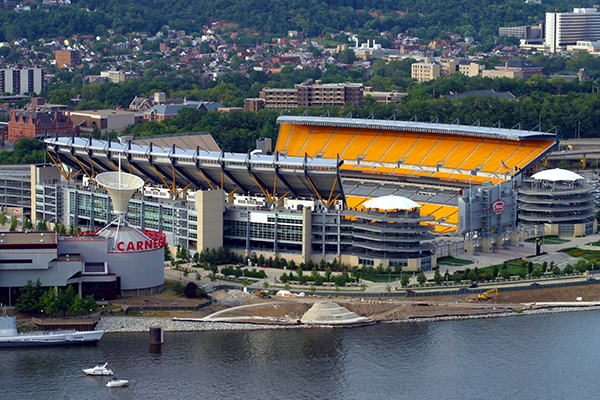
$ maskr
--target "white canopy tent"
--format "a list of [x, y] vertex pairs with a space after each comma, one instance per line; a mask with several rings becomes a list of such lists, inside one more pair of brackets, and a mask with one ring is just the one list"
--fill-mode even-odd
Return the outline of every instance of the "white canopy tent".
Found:
[[363, 203], [363, 207], [371, 209], [379, 209], [387, 211], [390, 210], [410, 210], [416, 208], [420, 208], [421, 205], [412, 200], [405, 197], [392, 195], [388, 195], [371, 199]]
[[575, 181], [580, 180], [584, 178], [578, 174], [568, 170], [558, 168], [554, 169], [541, 171], [533, 175], [532, 174], [532, 178], [538, 180], [544, 180], [556, 182], [557, 181]]

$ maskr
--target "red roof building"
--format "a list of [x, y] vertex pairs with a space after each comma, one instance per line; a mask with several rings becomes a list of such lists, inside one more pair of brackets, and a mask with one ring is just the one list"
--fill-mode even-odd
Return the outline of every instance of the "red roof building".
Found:
[[19, 140], [23, 137], [32, 138], [41, 138], [46, 135], [50, 135], [69, 136], [75, 135], [73, 123], [70, 117], [58, 112], [25, 111], [19, 110], [15, 110], [11, 112], [10, 120], [8, 124], [8, 135], [7, 140], [15, 142]]

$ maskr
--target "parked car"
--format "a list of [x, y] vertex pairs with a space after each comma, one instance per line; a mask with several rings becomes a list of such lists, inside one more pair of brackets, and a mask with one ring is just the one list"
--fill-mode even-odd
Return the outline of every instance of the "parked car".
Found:
[[406, 290], [405, 293], [408, 294], [413, 294], [416, 292], [413, 290]]
[[477, 288], [478, 286], [478, 284], [474, 283], [471, 284], [467, 287], [472, 288]]
[[586, 279], [588, 280], [586, 281], [594, 282], [592, 281], [596, 281], [596, 278], [590, 277]]
[[541, 286], [538, 282], [534, 282], [530, 284], [530, 286], [537, 287]]

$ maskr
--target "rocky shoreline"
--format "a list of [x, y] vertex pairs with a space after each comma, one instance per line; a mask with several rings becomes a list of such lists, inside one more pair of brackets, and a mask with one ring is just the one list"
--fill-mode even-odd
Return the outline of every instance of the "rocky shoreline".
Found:
[[[96, 330], [103, 330], [107, 333], [121, 333], [148, 332], [150, 327], [162, 327], [164, 331], [204, 331], [237, 330], [293, 329], [310, 328], [311, 325], [234, 323], [202, 321], [186, 321], [161, 318], [125, 317], [102, 317], [96, 326]], [[460, 315], [448, 315], [432, 317], [419, 317], [381, 321], [377, 321], [384, 323], [409, 323], [432, 322], [490, 318], [494, 318], [555, 313], [600, 310], [600, 306], [589, 306], [585, 307], [559, 307], [549, 308], [527, 309], [518, 312], [514, 311], [470, 315], [466, 314]]]
[[277, 329], [290, 329], [305, 328], [308, 326], [302, 325], [287, 325], [240, 323], [214, 322], [206, 321], [184, 321], [161, 318], [125, 317], [102, 317], [96, 326], [96, 330], [103, 330], [107, 333], [119, 333], [148, 332], [150, 327], [162, 327], [164, 331], [206, 331], [229, 330], [254, 330]]

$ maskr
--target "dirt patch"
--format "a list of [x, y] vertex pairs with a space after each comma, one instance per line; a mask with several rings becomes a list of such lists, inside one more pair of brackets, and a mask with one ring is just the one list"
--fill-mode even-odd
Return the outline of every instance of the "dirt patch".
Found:
[[[600, 284], [552, 288], [545, 288], [526, 290], [500, 292], [497, 299], [493, 293], [487, 301], [477, 301], [477, 293], [413, 298], [400, 297], [380, 300], [336, 297], [327, 298], [323, 297], [283, 298], [274, 296], [270, 299], [262, 299], [253, 293], [245, 293], [239, 290], [226, 290], [210, 293], [216, 303], [208, 307], [195, 311], [177, 311], [161, 312], [161, 317], [202, 318], [219, 311], [230, 310], [219, 315], [221, 317], [248, 317], [248, 322], [257, 322], [252, 318], [261, 317], [293, 321], [301, 318], [308, 309], [317, 301], [333, 301], [353, 312], [376, 321], [384, 321], [398, 319], [437, 317], [452, 315], [471, 315], [495, 313], [524, 308], [520, 303], [551, 302], [573, 302], [579, 297], [584, 301], [600, 301]], [[128, 298], [122, 306], [153, 306], [156, 301], [167, 306], [173, 303], [157, 297]], [[182, 299], [176, 305], [197, 305], [199, 300], [186, 300]], [[234, 308], [243, 305], [255, 305], [250, 307]], [[264, 323], [270, 323], [266, 319]]]

